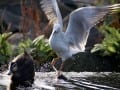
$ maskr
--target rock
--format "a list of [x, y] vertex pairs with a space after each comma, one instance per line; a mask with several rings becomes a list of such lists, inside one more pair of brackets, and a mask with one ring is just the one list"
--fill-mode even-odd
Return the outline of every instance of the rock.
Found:
[[93, 72], [102, 72], [106, 71], [104, 72], [114, 71], [114, 65], [111, 63], [114, 61], [107, 58], [103, 58], [99, 56], [86, 52], [81, 52], [81, 53], [74, 55], [76, 59], [76, 61], [70, 60], [71, 59], [66, 60], [64, 64], [63, 71], [68, 71], [66, 72], [71, 71], [80, 72], [84, 71]]

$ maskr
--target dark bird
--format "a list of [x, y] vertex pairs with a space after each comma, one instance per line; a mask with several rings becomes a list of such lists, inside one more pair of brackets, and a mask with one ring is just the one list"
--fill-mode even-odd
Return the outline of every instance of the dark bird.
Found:
[[31, 55], [26, 52], [24, 52], [24, 53], [19, 55], [14, 59], [10, 62], [9, 68], [9, 72], [8, 75], [11, 75], [11, 82], [9, 88], [9, 90], [17, 90], [18, 87], [21, 86], [25, 88], [30, 87], [31, 87], [34, 81], [34, 77], [35, 73], [34, 68], [34, 63], [32, 58]]

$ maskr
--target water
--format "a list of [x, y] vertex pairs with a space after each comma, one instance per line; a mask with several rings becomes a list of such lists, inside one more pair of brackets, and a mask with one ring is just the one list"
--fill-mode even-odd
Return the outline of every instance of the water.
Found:
[[[32, 88], [28, 88], [28, 90], [119, 90], [119, 85], [120, 85], [119, 81], [117, 82], [116, 83], [116, 79], [120, 77], [120, 74], [119, 73], [103, 72], [99, 73], [95, 72], [79, 72], [81, 73], [73, 72], [66, 72], [62, 73], [69, 79], [67, 81], [63, 80], [60, 80], [56, 79], [56, 73], [54, 72], [36, 72], [35, 75], [35, 80]], [[4, 74], [0, 74], [0, 90], [6, 90], [6, 87], [9, 85], [10, 81], [10, 77]], [[112, 85], [108, 78], [109, 77], [113, 77], [113, 82], [114, 82]], [[24, 88], [20, 88], [19, 86], [18, 90], [24, 90]], [[106, 81], [104, 77], [107, 77], [107, 79]], [[118, 84], [118, 86], [114, 86], [117, 84]], [[114, 81], [115, 79], [115, 83]], [[111, 80], [112, 82], [112, 79]]]

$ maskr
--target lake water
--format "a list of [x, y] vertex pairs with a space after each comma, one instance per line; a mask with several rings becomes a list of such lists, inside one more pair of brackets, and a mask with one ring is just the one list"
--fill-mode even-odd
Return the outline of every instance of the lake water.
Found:
[[[119, 80], [120, 75], [119, 73], [103, 72], [99, 73], [95, 72], [78, 72], [80, 73], [74, 72], [64, 72], [63, 75], [64, 75], [68, 78], [67, 82], [66, 80], [58, 79], [56, 79], [56, 73], [54, 72], [36, 72], [35, 75], [35, 80], [32, 88], [28, 88], [28, 90], [118, 90], [120, 89], [119, 86], [120, 85]], [[6, 88], [9, 84], [10, 82], [10, 78], [9, 76], [4, 74], [0, 74], [0, 90], [6, 90]], [[18, 87], [18, 90], [24, 90], [24, 88], [22, 88]]]

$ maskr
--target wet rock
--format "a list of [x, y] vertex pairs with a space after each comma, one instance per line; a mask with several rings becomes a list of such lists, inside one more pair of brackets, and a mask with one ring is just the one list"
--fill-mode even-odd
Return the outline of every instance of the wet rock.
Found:
[[70, 59], [66, 60], [64, 64], [63, 71], [74, 71], [79, 72], [83, 71], [96, 72], [102, 72], [106, 71], [109, 72], [110, 71], [114, 71], [115, 69], [113, 64], [113, 60], [111, 60], [108, 58], [104, 58], [97, 55], [96, 55], [86, 52], [83, 53], [82, 51], [81, 53], [74, 55], [76, 59], [75, 61], [74, 61]]
[[120, 88], [120, 73], [111, 73], [107, 75], [105, 75], [103, 74], [102, 76], [98, 75], [100, 76], [96, 76], [86, 77], [87, 80], [94, 83], [98, 84], [105, 85], [113, 87]]

